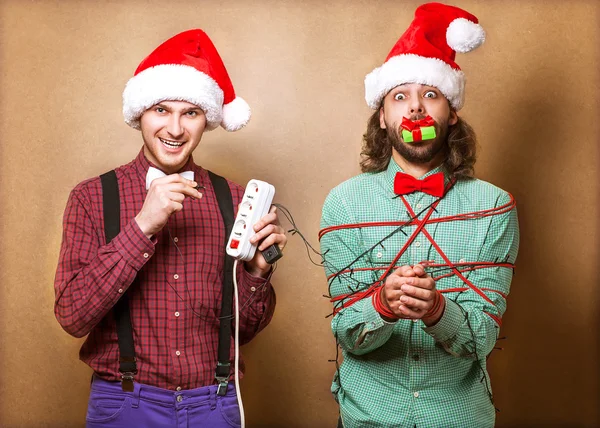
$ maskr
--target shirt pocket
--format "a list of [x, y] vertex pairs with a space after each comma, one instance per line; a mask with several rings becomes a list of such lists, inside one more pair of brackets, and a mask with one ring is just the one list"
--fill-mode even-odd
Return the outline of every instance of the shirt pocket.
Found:
[[[366, 228], [362, 230], [364, 251], [366, 251], [366, 257], [368, 261], [374, 268], [378, 268], [377, 272], [379, 277], [384, 272], [387, 267], [391, 265], [414, 231], [414, 226], [398, 228], [400, 226], [380, 226], [376, 227]], [[411, 251], [404, 251], [403, 253], [395, 263], [396, 267], [415, 263], [411, 258]]]

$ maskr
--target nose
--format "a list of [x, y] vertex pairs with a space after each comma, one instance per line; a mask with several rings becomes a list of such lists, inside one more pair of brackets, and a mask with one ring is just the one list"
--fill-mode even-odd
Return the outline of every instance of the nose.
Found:
[[167, 126], [167, 130], [170, 135], [175, 138], [176, 138], [180, 137], [183, 133], [183, 127], [182, 127], [180, 122], [181, 118], [179, 114], [172, 114], [169, 116], [169, 120]]
[[411, 115], [423, 115], [425, 114], [425, 110], [420, 97], [416, 96], [417, 97], [411, 97], [410, 105], [409, 106]]

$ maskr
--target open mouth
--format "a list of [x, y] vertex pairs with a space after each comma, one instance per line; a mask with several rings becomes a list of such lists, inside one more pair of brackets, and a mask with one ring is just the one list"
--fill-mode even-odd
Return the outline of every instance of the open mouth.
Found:
[[159, 138], [160, 141], [166, 146], [172, 148], [177, 148], [182, 146], [186, 142], [181, 142], [163, 139], [164, 138]]

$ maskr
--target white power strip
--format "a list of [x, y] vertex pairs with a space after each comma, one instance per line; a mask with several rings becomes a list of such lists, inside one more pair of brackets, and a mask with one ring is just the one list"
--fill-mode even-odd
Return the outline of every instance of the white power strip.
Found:
[[252, 245], [249, 241], [255, 233], [253, 227], [269, 211], [275, 192], [274, 186], [262, 181], [253, 179], [248, 182], [227, 244], [226, 253], [235, 258], [233, 269], [235, 315], [235, 327], [234, 342], [235, 346], [234, 365], [234, 375], [236, 391], [240, 414], [241, 428], [245, 428], [245, 417], [239, 382], [239, 296], [237, 282], [237, 266], [238, 260], [249, 261], [254, 257], [258, 244]]
[[263, 216], [267, 214], [270, 208], [275, 192], [274, 186], [262, 181], [252, 179], [248, 183], [246, 188], [228, 241], [226, 250], [229, 255], [240, 260], [248, 261], [253, 258], [258, 245], [252, 245], [249, 241], [251, 237], [255, 234], [253, 227]]

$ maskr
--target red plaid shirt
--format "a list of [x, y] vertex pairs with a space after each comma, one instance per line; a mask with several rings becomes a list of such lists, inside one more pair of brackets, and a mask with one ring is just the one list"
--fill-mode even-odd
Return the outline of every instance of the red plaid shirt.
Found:
[[[131, 315], [138, 372], [135, 381], [167, 389], [189, 389], [213, 384], [217, 357], [219, 318], [221, 306], [225, 231], [215, 194], [207, 171], [190, 161], [182, 170], [193, 170], [197, 182], [205, 187], [202, 199], [185, 198], [183, 210], [172, 215], [163, 230], [150, 240], [142, 233], [134, 218], [141, 209], [146, 196], [145, 179], [150, 164], [141, 151], [133, 162], [115, 169], [119, 183], [121, 231], [107, 246], [105, 241], [101, 182], [99, 176], [82, 182], [71, 191], [63, 219], [63, 238], [55, 281], [55, 314], [62, 327], [74, 337], [88, 336], [80, 351], [80, 359], [86, 363], [101, 377], [108, 380], [118, 380], [119, 355], [115, 320], [111, 309], [126, 290], [130, 295]], [[275, 294], [271, 284], [246, 272], [243, 263], [239, 263], [237, 272], [240, 307], [240, 343], [247, 343], [270, 322], [275, 306]], [[235, 212], [245, 189], [229, 181]], [[233, 361], [233, 339], [230, 354]]]

